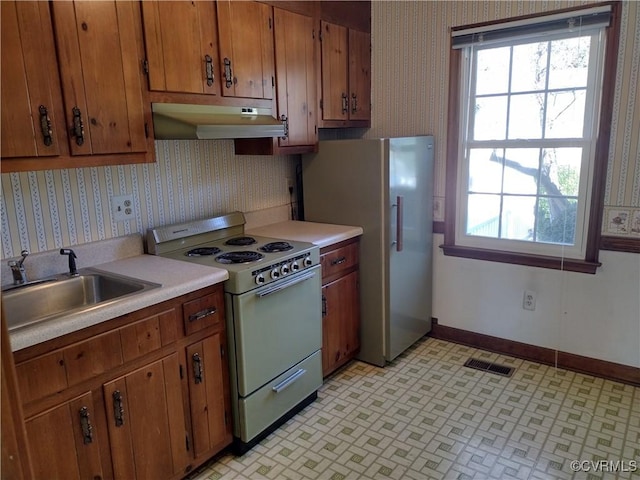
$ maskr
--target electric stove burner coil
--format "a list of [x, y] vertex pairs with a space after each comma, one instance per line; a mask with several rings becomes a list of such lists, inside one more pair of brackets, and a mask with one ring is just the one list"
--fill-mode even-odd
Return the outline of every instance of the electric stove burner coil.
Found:
[[246, 246], [251, 245], [256, 243], [256, 241], [253, 237], [245, 236], [240, 236], [242, 237], [238, 237], [232, 238], [230, 239], [225, 242], [225, 245], [234, 246]]
[[184, 254], [189, 257], [208, 256], [214, 255], [222, 251], [221, 249], [216, 247], [199, 247], [201, 248], [196, 248], [188, 251]]
[[216, 257], [216, 261], [220, 263], [226, 264], [230, 264], [249, 263], [257, 261], [265, 257], [263, 255], [254, 251], [235, 251], [231, 252], [224, 253]]
[[278, 242], [274, 242], [268, 243], [261, 247], [260, 248], [261, 251], [269, 253], [282, 252], [290, 250], [294, 248], [289, 242], [280, 241]]

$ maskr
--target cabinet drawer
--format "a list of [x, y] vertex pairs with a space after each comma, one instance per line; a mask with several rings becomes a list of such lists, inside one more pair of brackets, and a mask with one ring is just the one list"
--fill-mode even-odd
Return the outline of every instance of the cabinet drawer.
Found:
[[70, 386], [90, 378], [108, 371], [115, 367], [123, 364], [123, 359], [119, 332], [115, 331], [100, 335], [82, 342], [72, 345], [64, 349], [63, 353], [67, 374], [68, 382]]
[[200, 330], [217, 325], [219, 324], [224, 317], [223, 302], [224, 304], [222, 289], [219, 289], [215, 292], [201, 297], [183, 304], [183, 318], [185, 330], [185, 334], [189, 335]]
[[357, 265], [358, 263], [358, 243], [352, 243], [342, 247], [332, 250], [321, 255], [320, 258], [322, 269], [323, 280], [337, 273], [344, 271]]

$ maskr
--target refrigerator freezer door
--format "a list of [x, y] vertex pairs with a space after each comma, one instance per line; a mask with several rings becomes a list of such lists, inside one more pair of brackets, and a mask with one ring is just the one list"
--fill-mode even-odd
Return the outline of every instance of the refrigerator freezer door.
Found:
[[433, 141], [431, 137], [389, 138], [389, 192], [390, 204], [389, 287], [390, 309], [389, 320], [386, 324], [385, 360], [391, 361], [418, 339], [431, 330], [432, 278], [432, 211], [433, 193], [432, 182], [433, 160]]

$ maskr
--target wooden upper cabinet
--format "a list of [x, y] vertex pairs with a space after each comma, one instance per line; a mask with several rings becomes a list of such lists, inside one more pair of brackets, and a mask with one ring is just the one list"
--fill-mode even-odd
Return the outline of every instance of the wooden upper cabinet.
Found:
[[371, 78], [370, 74], [371, 68], [371, 37], [369, 33], [362, 32], [351, 29], [349, 31], [349, 84], [350, 88], [349, 109], [349, 118], [352, 120], [370, 120], [371, 116]]
[[371, 64], [370, 51], [370, 33], [363, 32], [325, 21], [321, 21], [321, 99], [322, 103], [321, 116], [323, 121], [341, 121], [345, 123], [327, 123], [322, 126], [367, 126], [370, 121], [371, 84], [370, 71]]
[[322, 120], [348, 120], [348, 97], [349, 93], [348, 76], [348, 31], [346, 27], [321, 21], [321, 33], [322, 83]]
[[315, 107], [317, 103], [315, 69], [315, 35], [313, 18], [274, 7], [275, 66], [276, 70], [277, 100], [278, 117], [287, 120], [287, 137], [278, 139], [281, 146], [314, 145], [317, 141], [316, 116]]
[[49, 8], [47, 2], [23, 2], [1, 1], [1, 143], [0, 148], [3, 157], [35, 157], [56, 156], [60, 154], [66, 137], [60, 102], [60, 92], [55, 47]]
[[73, 155], [86, 155], [146, 152], [149, 148], [145, 132], [146, 112], [150, 107], [145, 104], [141, 66], [143, 51], [139, 4], [134, 2], [102, 1], [78, 1], [74, 2], [52, 2], [51, 6], [53, 14], [66, 119], [70, 133], [70, 150]]
[[222, 95], [226, 97], [235, 97], [265, 99], [272, 99], [274, 87], [274, 44], [272, 26], [272, 9], [270, 5], [254, 2], [245, 2], [229, 0], [218, 0], [217, 4], [220, 62], [220, 70], [222, 77]]
[[171, 92], [220, 95], [220, 84], [216, 9], [214, 1], [142, 1], [142, 9], [150, 90]]

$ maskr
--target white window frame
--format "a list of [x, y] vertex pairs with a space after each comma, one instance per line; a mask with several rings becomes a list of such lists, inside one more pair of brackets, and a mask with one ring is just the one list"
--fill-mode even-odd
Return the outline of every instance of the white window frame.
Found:
[[[475, 248], [492, 249], [531, 254], [555, 256], [578, 259], [585, 257], [587, 228], [589, 217], [602, 87], [605, 38], [603, 27], [595, 31], [585, 31], [564, 32], [550, 35], [541, 40], [526, 38], [492, 42], [488, 45], [472, 45], [464, 48], [460, 96], [460, 131], [457, 192], [456, 233], [456, 244]], [[472, 111], [475, 105], [475, 63], [478, 51], [485, 49], [515, 46], [540, 41], [544, 42], [590, 35], [591, 41], [588, 78], [585, 93], [585, 118], [582, 138], [511, 140], [474, 140], [470, 138], [473, 134]], [[547, 243], [538, 241], [518, 240], [470, 235], [466, 235], [467, 221], [469, 162], [469, 152], [471, 148], [517, 148], [519, 147], [535, 148], [572, 147], [579, 147], [583, 149], [577, 203], [575, 237], [573, 245]], [[509, 98], [513, 95], [509, 87], [507, 94]], [[506, 194], [499, 192], [501, 202]], [[555, 89], [544, 89], [544, 94]]]

